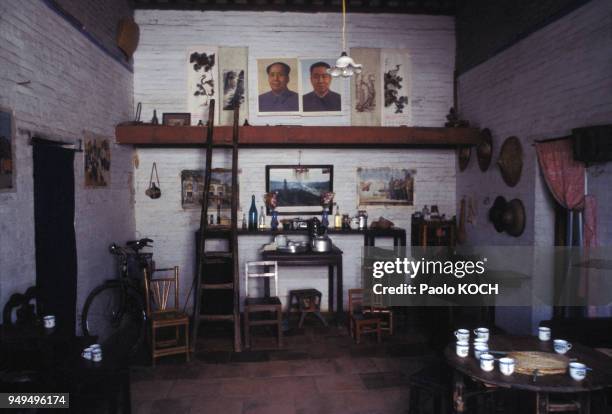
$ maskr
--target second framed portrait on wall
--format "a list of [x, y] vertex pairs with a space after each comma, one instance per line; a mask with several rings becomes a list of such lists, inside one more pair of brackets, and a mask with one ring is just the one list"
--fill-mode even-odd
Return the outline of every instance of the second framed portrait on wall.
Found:
[[335, 59], [331, 58], [310, 58], [308, 59], [300, 59], [301, 93], [301, 104], [303, 115], [340, 115], [342, 110], [342, 83], [339, 79], [335, 79], [326, 71], [335, 64]]

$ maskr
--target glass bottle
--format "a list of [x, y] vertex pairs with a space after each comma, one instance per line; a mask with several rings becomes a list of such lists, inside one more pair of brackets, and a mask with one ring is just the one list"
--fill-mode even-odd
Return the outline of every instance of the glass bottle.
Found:
[[342, 217], [339, 211], [339, 207], [336, 203], [336, 211], [334, 217], [334, 227], [337, 229], [341, 229], [342, 227]]
[[429, 220], [430, 218], [430, 213], [429, 209], [427, 205], [424, 205], [423, 209], [422, 210], [423, 219], [425, 220]]
[[262, 205], [261, 208], [261, 213], [259, 217], [259, 229], [264, 229], [266, 228], [265, 217], [264, 207]]
[[256, 230], [258, 221], [257, 220], [257, 211], [255, 201], [255, 195], [252, 195], [252, 200], [251, 205], [249, 210], [248, 225], [248, 229], [251, 230]]
[[248, 228], [247, 222], [246, 215], [247, 214], [243, 213], [242, 222], [242, 228], [243, 230], [247, 230]]
[[159, 121], [157, 117], [156, 110], [154, 109], [153, 113], [153, 117], [151, 121], [151, 124], [156, 125], [160, 124], [159, 123]]

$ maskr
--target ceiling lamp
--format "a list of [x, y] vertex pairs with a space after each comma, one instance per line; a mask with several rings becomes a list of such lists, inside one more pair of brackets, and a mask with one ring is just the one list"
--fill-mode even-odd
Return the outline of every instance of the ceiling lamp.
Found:
[[351, 57], [347, 55], [346, 50], [346, 0], [342, 0], [342, 51], [341, 55], [337, 60], [334, 66], [326, 70], [331, 76], [336, 77], [342, 76], [343, 77], [349, 77], [355, 74], [361, 73], [363, 65], [355, 63]]

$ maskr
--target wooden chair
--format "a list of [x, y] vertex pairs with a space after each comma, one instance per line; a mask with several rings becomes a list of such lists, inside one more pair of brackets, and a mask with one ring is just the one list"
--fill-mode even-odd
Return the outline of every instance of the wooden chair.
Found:
[[381, 330], [389, 332], [389, 335], [393, 335], [394, 329], [393, 316], [393, 312], [391, 308], [386, 306], [382, 303], [382, 297], [375, 295], [373, 299], [380, 298], [380, 302], [374, 302], [369, 306], [365, 306], [363, 310], [364, 314], [368, 314], [370, 313], [381, 318]]
[[[278, 266], [276, 261], [259, 261], [255, 262], [247, 262], [245, 265], [245, 290], [246, 298], [245, 302], [244, 319], [245, 347], [249, 348], [251, 343], [250, 339], [250, 329], [252, 326], [273, 325], [277, 325], [278, 347], [282, 347], [282, 307], [281, 302], [278, 296]], [[265, 282], [264, 297], [251, 297], [249, 291], [249, 280], [255, 278], [267, 280], [274, 279], [274, 296], [270, 296], [269, 288], [269, 284]], [[273, 314], [272, 318], [254, 319], [250, 315], [256, 313], [260, 315], [264, 312]], [[256, 271], [259, 267], [260, 271]]]
[[364, 313], [363, 300], [363, 289], [349, 289], [348, 294], [349, 322], [349, 329], [351, 336], [355, 339], [357, 344], [360, 343], [361, 334], [368, 333], [377, 333], [377, 342], [381, 342], [381, 321], [379, 317], [372, 313]]
[[[184, 353], [188, 362], [190, 358], [189, 337], [189, 316], [179, 309], [179, 266], [173, 268], [155, 269], [149, 277], [145, 268], [145, 291], [147, 316], [151, 324], [151, 343], [152, 363], [154, 367], [156, 358], [163, 356]], [[158, 329], [175, 327], [173, 338], [167, 339], [159, 339]], [[180, 327], [184, 328], [184, 344], [180, 346]], [[166, 274], [166, 277], [154, 277], [159, 274]], [[172, 294], [175, 303], [170, 303]]]

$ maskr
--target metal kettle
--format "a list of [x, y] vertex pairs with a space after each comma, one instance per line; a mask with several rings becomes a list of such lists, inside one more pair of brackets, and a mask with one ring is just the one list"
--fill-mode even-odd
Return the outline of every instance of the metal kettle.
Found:
[[332, 242], [330, 238], [326, 235], [317, 236], [311, 239], [311, 247], [314, 252], [320, 252], [322, 253], [331, 251], [332, 247]]

